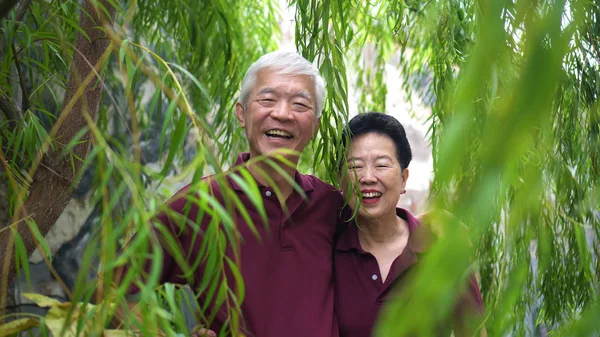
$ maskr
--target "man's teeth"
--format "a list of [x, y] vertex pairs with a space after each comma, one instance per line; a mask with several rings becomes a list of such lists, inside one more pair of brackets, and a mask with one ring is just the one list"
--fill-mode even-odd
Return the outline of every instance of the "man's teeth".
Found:
[[365, 198], [374, 198], [379, 197], [383, 194], [379, 192], [368, 192], [366, 193], [362, 193], [362, 197]]
[[291, 138], [292, 136], [291, 134], [285, 131], [281, 130], [270, 130], [265, 133], [269, 136], [276, 136], [280, 137]]

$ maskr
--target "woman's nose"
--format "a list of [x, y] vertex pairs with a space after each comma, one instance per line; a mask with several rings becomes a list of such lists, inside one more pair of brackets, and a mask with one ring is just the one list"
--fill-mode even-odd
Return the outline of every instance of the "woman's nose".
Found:
[[363, 170], [360, 181], [364, 183], [372, 183], [377, 181], [374, 170], [370, 167], [372, 166], [366, 166]]

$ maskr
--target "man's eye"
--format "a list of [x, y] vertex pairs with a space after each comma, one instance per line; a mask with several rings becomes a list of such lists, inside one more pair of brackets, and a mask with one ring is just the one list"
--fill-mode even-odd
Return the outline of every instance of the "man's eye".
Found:
[[277, 102], [274, 99], [268, 98], [258, 99], [259, 104], [266, 106], [272, 106]]
[[355, 170], [363, 168], [361, 167], [363, 166], [350, 165], [347, 167], [351, 170]]
[[310, 107], [303, 103], [295, 103], [293, 104], [297, 109], [302, 110], [308, 110], [309, 108]]

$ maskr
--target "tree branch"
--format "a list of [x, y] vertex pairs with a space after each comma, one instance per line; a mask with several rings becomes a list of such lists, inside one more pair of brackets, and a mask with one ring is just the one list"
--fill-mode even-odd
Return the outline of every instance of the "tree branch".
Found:
[[[106, 33], [100, 27], [112, 27], [116, 10], [109, 0], [84, 0], [79, 18], [79, 25], [88, 37], [78, 32], [75, 47], [82, 54], [74, 53], [69, 75], [68, 84], [63, 100], [62, 112], [48, 136], [59, 140], [61, 144], [69, 144], [72, 139], [78, 135], [80, 131], [88, 126], [88, 119], [95, 121], [102, 93], [102, 78], [98, 78], [97, 74], [107, 61], [110, 54], [109, 39], [105, 39]], [[77, 160], [72, 168], [69, 156], [61, 155], [66, 145], [62, 145], [44, 154], [39, 154], [30, 171], [33, 180], [26, 200], [16, 208], [13, 223], [29, 217], [37, 226], [43, 237], [48, 233], [71, 199], [77, 186], [77, 182], [73, 183], [83, 163]], [[8, 284], [14, 280], [16, 275], [14, 253], [14, 243], [12, 231], [2, 231], [0, 235], [0, 317], [6, 300]], [[71, 151], [78, 158], [87, 158], [91, 146], [89, 130], [80, 139]], [[26, 224], [18, 227], [18, 233], [22, 239], [29, 255], [37, 248], [36, 240]], [[103, 6], [107, 11], [100, 10], [97, 6]], [[60, 172], [62, 176], [57, 176], [55, 172]], [[42, 160], [45, 165], [40, 165]]]
[[[0, 97], [0, 101], [5, 100], [4, 102], [0, 102], [0, 109], [9, 121], [15, 121], [20, 120], [22, 115], [19, 109], [13, 109], [17, 106], [10, 101], [10, 100]], [[15, 20], [14, 24], [10, 29], [14, 32], [19, 22], [22, 21], [31, 3], [31, 0], [21, 0], [15, 14]], [[0, 19], [3, 19], [17, 3], [17, 0], [0, 0]], [[21, 81], [20, 85], [25, 99], [22, 105], [29, 108], [29, 102], [24, 89], [24, 84], [22, 80], [21, 69], [15, 52], [14, 56], [15, 57], [17, 70]], [[5, 38], [0, 38], [0, 56], [4, 55], [7, 41]], [[10, 127], [14, 129], [15, 123], [11, 122]], [[15, 51], [15, 47], [12, 43], [13, 54]]]
[[18, 0], [0, 0], [0, 19], [4, 19], [13, 7], [17, 4]]
[[19, 78], [19, 82], [21, 90], [22, 96], [22, 103], [21, 110], [22, 112], [26, 112], [29, 108], [30, 106], [28, 93], [25, 86], [24, 78], [19, 60], [19, 59], [16, 53], [16, 49], [14, 43], [12, 43], [12, 47], [14, 60], [17, 71]]
[[0, 110], [5, 116], [8, 121], [14, 121], [21, 120], [22, 116], [21, 112], [18, 107], [14, 104], [10, 98], [4, 96], [0, 96]]
[[[33, 0], [21, 0], [16, 10], [15, 15], [15, 20], [14, 24], [11, 28], [12, 31], [16, 30], [17, 26], [23, 19], [32, 1]], [[17, 4], [18, 0], [0, 0], [0, 19], [4, 19], [13, 7]], [[0, 56], [4, 53], [6, 41], [5, 39], [0, 39]]]
[[21, 0], [17, 8], [15, 16], [15, 21], [20, 23], [23, 19], [32, 1], [33, 0]]

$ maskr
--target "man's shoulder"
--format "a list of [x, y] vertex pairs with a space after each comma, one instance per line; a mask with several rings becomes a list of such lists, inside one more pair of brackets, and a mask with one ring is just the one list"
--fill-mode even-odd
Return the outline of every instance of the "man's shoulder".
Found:
[[320, 192], [336, 194], [341, 196], [341, 193], [339, 189], [332, 185], [328, 183], [313, 175], [307, 174], [301, 174], [301, 175], [305, 180], [311, 184], [315, 191], [319, 191]]

